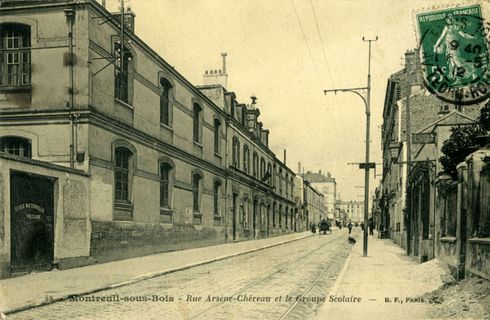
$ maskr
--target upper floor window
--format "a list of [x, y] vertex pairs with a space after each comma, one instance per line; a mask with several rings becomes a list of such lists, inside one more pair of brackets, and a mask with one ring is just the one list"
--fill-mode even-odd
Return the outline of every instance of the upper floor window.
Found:
[[170, 96], [172, 88], [172, 86], [170, 82], [166, 79], [161, 77], [160, 82], [161, 87], [160, 104], [160, 123], [169, 126], [170, 124]]
[[171, 208], [171, 174], [173, 169], [172, 165], [166, 162], [162, 162], [160, 165], [160, 208]]
[[201, 143], [201, 127], [202, 123], [201, 117], [202, 109], [200, 105], [196, 103], [194, 103], [193, 108], [193, 140], [194, 142]]
[[249, 167], [250, 165], [250, 151], [248, 145], [244, 145], [243, 150], [243, 171], [247, 173], [249, 173], [250, 169]]
[[131, 151], [124, 147], [117, 147], [115, 150], [115, 199], [122, 201], [129, 201], [129, 193], [130, 171], [130, 162], [133, 155]]
[[258, 173], [259, 167], [259, 160], [258, 155], [255, 151], [253, 154], [253, 175], [254, 177], [258, 177], [259, 171]]
[[288, 179], [288, 174], [286, 174], [285, 183], [285, 193], [287, 197], [288, 195], [288, 189], [289, 191], [288, 182], [289, 177]]
[[31, 72], [30, 68], [31, 58], [30, 27], [25, 25], [17, 24], [0, 24], [0, 86], [16, 86], [29, 85], [31, 82]]
[[29, 140], [21, 137], [8, 136], [0, 138], [0, 151], [10, 154], [17, 155], [23, 157], [31, 158], [31, 144]]
[[271, 185], [272, 183], [272, 167], [271, 163], [268, 163], [267, 169], [268, 177], [268, 184]]
[[260, 162], [260, 178], [263, 179], [264, 179], [266, 167], [265, 161], [263, 157], [261, 157]]
[[221, 131], [220, 133], [221, 127], [221, 123], [219, 119], [215, 119], [214, 122], [214, 150], [215, 154], [220, 154], [221, 150]]
[[282, 193], [282, 170], [280, 167], [279, 172], [278, 179], [279, 187], [279, 191], [281, 195]]
[[115, 52], [117, 59], [114, 64], [115, 66], [115, 98], [124, 102], [130, 104], [130, 87], [132, 79], [133, 57], [131, 52], [125, 45], [121, 51], [121, 45], [118, 41], [115, 44]]
[[238, 169], [240, 166], [240, 143], [237, 137], [233, 137], [232, 142], [232, 165], [236, 168]]

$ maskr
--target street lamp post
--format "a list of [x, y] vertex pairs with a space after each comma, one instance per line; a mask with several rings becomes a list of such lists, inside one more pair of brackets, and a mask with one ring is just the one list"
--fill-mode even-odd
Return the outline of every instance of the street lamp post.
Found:
[[[367, 87], [349, 88], [345, 88], [324, 90], [324, 94], [331, 92], [337, 93], [338, 92], [350, 92], [360, 96], [365, 105], [366, 121], [366, 142], [365, 163], [361, 163], [359, 167], [365, 170], [365, 179], [364, 202], [364, 219], [363, 242], [363, 256], [367, 257], [368, 231], [368, 214], [369, 192], [369, 172], [370, 168], [374, 168], [375, 164], [369, 162], [370, 142], [370, 102], [371, 80], [371, 76], [370, 72], [371, 66], [371, 43], [378, 40], [377, 35], [374, 39], [366, 39], [363, 37], [363, 41], [368, 42], [369, 47], [368, 62], [368, 66]], [[362, 94], [365, 90], [367, 92], [366, 97]]]

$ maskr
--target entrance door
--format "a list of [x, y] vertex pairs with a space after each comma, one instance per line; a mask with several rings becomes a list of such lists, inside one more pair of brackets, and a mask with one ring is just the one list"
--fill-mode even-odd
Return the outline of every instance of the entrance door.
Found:
[[234, 242], [236, 239], [236, 233], [237, 215], [237, 200], [238, 194], [234, 193], [233, 192], [232, 214], [232, 221], [233, 227], [232, 225], [233, 238]]
[[253, 236], [254, 238], [257, 237], [256, 229], [257, 211], [257, 200], [254, 200], [253, 203]]
[[11, 186], [11, 269], [12, 273], [21, 272], [28, 272], [34, 270], [49, 270], [52, 266], [54, 246], [54, 219], [53, 180], [49, 178], [18, 172], [11, 172], [10, 176]]

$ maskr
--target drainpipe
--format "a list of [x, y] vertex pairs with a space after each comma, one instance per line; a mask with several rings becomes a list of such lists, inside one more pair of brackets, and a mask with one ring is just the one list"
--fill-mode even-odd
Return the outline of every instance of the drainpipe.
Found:
[[65, 9], [64, 11], [69, 27], [69, 90], [69, 115], [70, 137], [70, 168], [74, 168], [75, 144], [74, 114], [74, 88], [74, 66], [73, 41], [73, 29], [75, 14], [75, 9]]
[[[228, 202], [228, 169], [228, 138], [229, 120], [227, 117], [225, 120], [225, 148], [224, 152], [225, 174], [225, 218], [224, 216], [225, 222], [225, 243], [229, 242], [228, 241], [229, 224], [228, 222], [229, 218], [228, 211], [229, 213]], [[234, 216], [235, 212], [236, 208], [232, 207], [231, 211]], [[231, 192], [232, 198], [233, 196], [233, 192]]]

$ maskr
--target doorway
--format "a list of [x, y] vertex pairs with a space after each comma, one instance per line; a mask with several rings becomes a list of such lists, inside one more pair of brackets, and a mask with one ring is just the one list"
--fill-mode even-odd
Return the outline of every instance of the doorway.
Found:
[[54, 216], [53, 179], [51, 178], [20, 172], [11, 172], [10, 176], [11, 186], [11, 264], [11, 273], [29, 272], [35, 270], [47, 270], [51, 269], [54, 256]]

